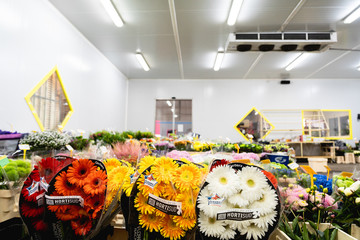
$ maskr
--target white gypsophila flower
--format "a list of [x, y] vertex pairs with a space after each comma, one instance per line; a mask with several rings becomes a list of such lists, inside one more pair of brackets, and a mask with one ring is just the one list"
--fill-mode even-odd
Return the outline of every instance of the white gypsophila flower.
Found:
[[236, 231], [235, 231], [228, 225], [226, 225], [225, 228], [226, 230], [225, 231], [221, 233], [220, 238], [222, 240], [227, 240], [234, 239], [235, 235], [236, 235]]
[[239, 184], [240, 184], [240, 181], [238, 177], [235, 172], [235, 170], [228, 166], [219, 166], [212, 170], [208, 175], [206, 179], [206, 180], [209, 184], [209, 191], [213, 193], [215, 193], [222, 197], [226, 198], [236, 193], [237, 193]]
[[236, 221], [226, 220], [225, 223], [228, 224], [231, 229], [240, 231], [242, 229], [246, 228], [250, 225], [250, 221], [248, 220], [240, 221]]
[[240, 229], [241, 236], [242, 235], [246, 235], [246, 239], [250, 240], [256, 240], [260, 239], [265, 236], [265, 232], [266, 232], [264, 229], [260, 228], [253, 223], [250, 223], [246, 228]]
[[276, 220], [277, 212], [275, 211], [273, 211], [269, 213], [265, 215], [264, 215], [259, 218], [252, 220], [251, 219], [251, 223], [253, 223], [260, 228], [264, 229], [266, 231], [268, 230], [269, 226], [273, 226]]
[[258, 200], [255, 201], [251, 204], [250, 204], [249, 208], [254, 209], [259, 209], [261, 215], [265, 215], [273, 211], [276, 207], [278, 203], [278, 197], [276, 191], [273, 189], [268, 185], [264, 189], [262, 197]]
[[206, 216], [203, 212], [200, 212], [200, 216], [198, 219], [198, 224], [200, 231], [201, 232], [205, 234], [205, 236], [212, 237], [220, 237], [221, 234], [226, 230], [224, 221], [217, 221], [215, 217], [210, 217]]
[[226, 201], [221, 202], [221, 206], [213, 205], [209, 205], [209, 197], [214, 196], [214, 194], [210, 192], [208, 186], [207, 186], [200, 191], [197, 201], [198, 203], [198, 208], [208, 216], [211, 217], [216, 217], [217, 213], [220, 211], [222, 211], [228, 208]]
[[246, 194], [243, 195], [245, 199], [249, 200], [251, 202], [258, 200], [262, 197], [264, 190], [268, 185], [266, 176], [258, 169], [254, 167], [243, 167], [242, 170], [237, 173], [240, 180], [240, 187]]
[[227, 198], [227, 201], [231, 204], [235, 206], [241, 207], [249, 205], [249, 200], [245, 199], [244, 194], [245, 194], [244, 191], [241, 190], [231, 196]]

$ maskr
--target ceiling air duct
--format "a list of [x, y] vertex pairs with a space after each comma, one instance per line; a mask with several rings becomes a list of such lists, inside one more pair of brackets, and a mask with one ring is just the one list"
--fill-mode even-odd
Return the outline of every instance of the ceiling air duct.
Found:
[[239, 32], [237, 33], [230, 33], [226, 47], [226, 52], [245, 52], [249, 51], [256, 52], [282, 51], [286, 52], [295, 51], [322, 52], [328, 50], [332, 44], [337, 42], [337, 32], [265, 32]]

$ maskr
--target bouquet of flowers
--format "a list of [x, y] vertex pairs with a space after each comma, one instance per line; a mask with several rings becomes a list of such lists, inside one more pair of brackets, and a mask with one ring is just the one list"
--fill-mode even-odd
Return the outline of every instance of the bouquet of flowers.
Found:
[[170, 158], [165, 157], [161, 157], [156, 159], [154, 163], [144, 171], [136, 181], [136, 188], [134, 185], [130, 198], [130, 210], [131, 212], [129, 220], [130, 227], [129, 234], [131, 240], [134, 236], [152, 239], [152, 237], [167, 238], [174, 240], [188, 238], [194, 234], [193, 228], [195, 227], [196, 221], [195, 204], [200, 185], [205, 176], [207, 169], [202, 166], [194, 164], [190, 162], [176, 161]]
[[185, 159], [192, 162], [193, 161], [191, 155], [186, 151], [182, 151], [174, 150], [166, 154], [167, 157], [177, 160]]
[[58, 150], [65, 149], [65, 146], [70, 143], [72, 137], [64, 133], [60, 133], [55, 131], [46, 131], [44, 132], [37, 132], [29, 134], [28, 136], [23, 139], [20, 140], [20, 144], [26, 144], [30, 145], [32, 151], [39, 150]]
[[47, 215], [46, 220], [50, 225], [52, 239], [77, 239], [81, 237], [85, 239], [90, 239], [101, 229], [101, 225], [98, 224], [104, 207], [108, 179], [105, 167], [100, 161], [85, 159], [77, 159], [59, 171], [51, 181], [45, 194], [46, 204], [46, 211]]
[[229, 163], [225, 160], [215, 160], [197, 199], [197, 204], [196, 206], [198, 218], [199, 234], [201, 239], [267, 239], [276, 226], [280, 216], [280, 201], [277, 191], [277, 183], [275, 178], [272, 174], [254, 166], [238, 163]]
[[0, 189], [12, 189], [21, 187], [27, 176], [28, 176], [31, 171], [31, 164], [29, 161], [23, 160], [9, 160], [9, 163], [8, 163], [3, 167], [0, 166]]
[[113, 151], [114, 153], [118, 159], [127, 161], [133, 165], [137, 163], [138, 158], [142, 158], [140, 157], [150, 154], [148, 153], [146, 145], [142, 144], [138, 141], [134, 140], [129, 140], [123, 143], [118, 142], [113, 145]]
[[342, 207], [337, 210], [335, 210], [336, 216], [334, 223], [347, 232], [350, 230], [351, 224], [355, 224], [360, 227], [360, 217], [359, 219], [360, 213], [360, 181], [357, 181], [347, 187], [339, 187], [335, 198], [339, 201], [339, 205]]
[[240, 154], [234, 153], [233, 152], [232, 156], [234, 160], [249, 159], [252, 162], [254, 163], [258, 161], [260, 161], [260, 157], [257, 154], [253, 153], [249, 152], [251, 153], [242, 152], [244, 153], [238, 153]]

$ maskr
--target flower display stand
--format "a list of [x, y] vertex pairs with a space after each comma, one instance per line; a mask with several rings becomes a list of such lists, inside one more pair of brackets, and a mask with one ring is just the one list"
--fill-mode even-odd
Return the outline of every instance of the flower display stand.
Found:
[[345, 162], [344, 157], [345, 156], [337, 156], [336, 159], [336, 163], [341, 164]]
[[282, 231], [278, 228], [276, 228], [271, 235], [270, 234], [269, 240], [291, 240], [291, 238], [290, 238]]
[[18, 193], [16, 191], [8, 190], [0, 190], [0, 222], [6, 221], [7, 220], [11, 218], [18, 217], [19, 215], [18, 208], [16, 202], [17, 197], [16, 196]]
[[351, 236], [355, 237], [356, 239], [360, 239], [360, 227], [355, 224], [352, 224], [351, 227]]
[[[336, 238], [334, 239], [337, 240], [357, 240], [360, 238], [356, 238], [339, 229], [338, 229]], [[320, 223], [319, 228], [320, 231], [324, 231], [328, 228], [335, 228], [329, 223]], [[315, 230], [310, 227], [308, 227], [308, 231], [313, 234]], [[310, 223], [306, 222], [306, 226], [309, 226], [309, 224]], [[292, 225], [292, 222], [289, 222], [290, 226]]]

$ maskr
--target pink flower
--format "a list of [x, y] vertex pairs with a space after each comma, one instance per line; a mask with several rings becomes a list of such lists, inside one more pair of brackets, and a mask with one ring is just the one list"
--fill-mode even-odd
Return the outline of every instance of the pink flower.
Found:
[[183, 158], [187, 159], [189, 161], [193, 162], [193, 160], [190, 154], [186, 151], [180, 151], [174, 150], [166, 154], [167, 157], [177, 160], [181, 160]]

